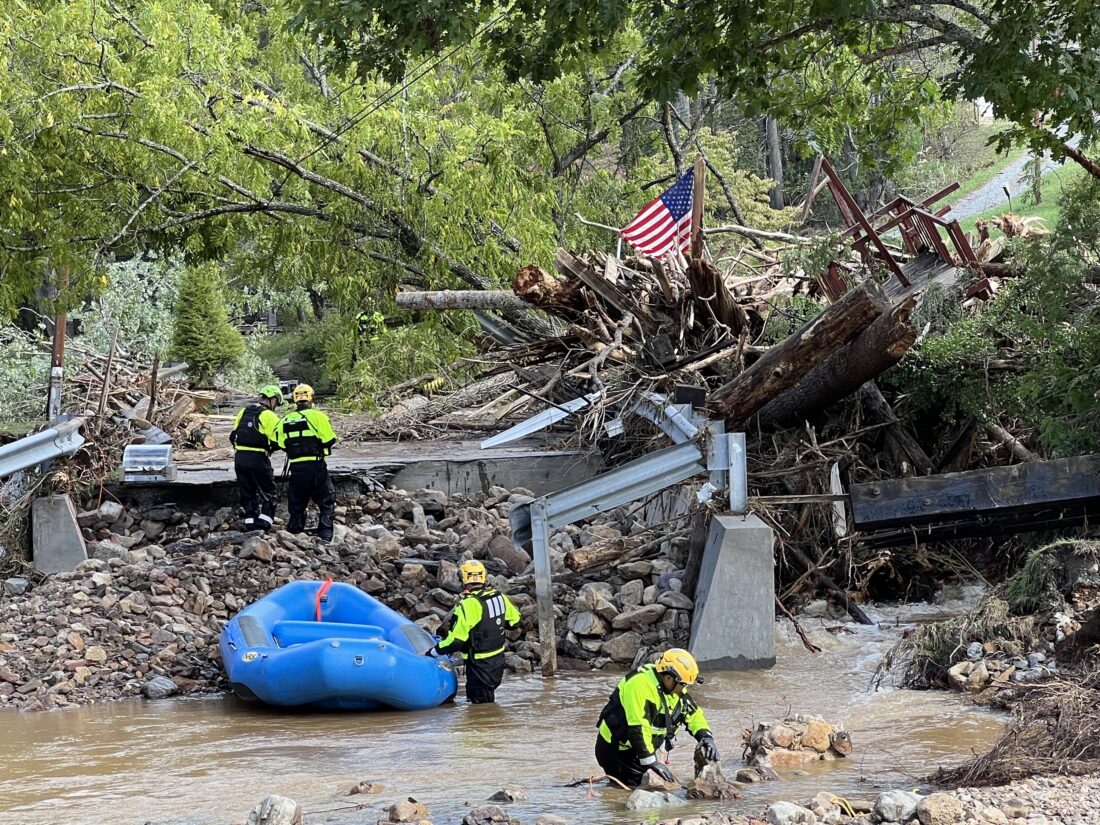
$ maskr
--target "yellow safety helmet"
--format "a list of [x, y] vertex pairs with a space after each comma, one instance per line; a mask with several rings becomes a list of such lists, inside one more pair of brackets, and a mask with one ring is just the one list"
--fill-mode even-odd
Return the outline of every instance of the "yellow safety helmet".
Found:
[[658, 674], [668, 673], [674, 676], [679, 683], [689, 686], [702, 681], [699, 675], [699, 668], [695, 659], [687, 650], [680, 648], [672, 648], [662, 653], [656, 663], [655, 668]]
[[292, 399], [295, 402], [312, 402], [314, 397], [314, 391], [311, 385], [305, 384], [299, 384], [293, 388]]
[[477, 560], [468, 560], [461, 565], [459, 569], [461, 579], [464, 585], [475, 584], [484, 584], [487, 580], [487, 571], [483, 563]]

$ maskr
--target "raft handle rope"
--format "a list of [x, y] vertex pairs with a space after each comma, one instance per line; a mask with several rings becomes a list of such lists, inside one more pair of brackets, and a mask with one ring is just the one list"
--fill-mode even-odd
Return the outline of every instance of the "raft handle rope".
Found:
[[315, 605], [316, 611], [316, 621], [322, 622], [322, 603], [327, 601], [326, 596], [333, 583], [333, 578], [327, 578], [317, 592]]

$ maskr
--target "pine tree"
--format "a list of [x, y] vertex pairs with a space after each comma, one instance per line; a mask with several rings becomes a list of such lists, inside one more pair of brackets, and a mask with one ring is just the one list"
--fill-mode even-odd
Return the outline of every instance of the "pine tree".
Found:
[[190, 376], [199, 385], [208, 384], [217, 373], [239, 362], [247, 349], [243, 337], [230, 323], [224, 299], [221, 276], [216, 264], [211, 263], [189, 268], [183, 275], [175, 308], [175, 325], [172, 343], [172, 356], [188, 363]]

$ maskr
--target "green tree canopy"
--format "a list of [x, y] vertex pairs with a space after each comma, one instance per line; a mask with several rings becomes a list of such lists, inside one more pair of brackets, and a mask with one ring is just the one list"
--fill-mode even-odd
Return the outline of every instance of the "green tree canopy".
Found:
[[1100, 6], [1090, 0], [954, 0], [945, 3], [926, 0], [717, 0], [577, 0], [568, 4], [521, 0], [494, 3], [481, 0], [358, 0], [354, 3], [302, 0], [297, 24], [317, 33], [342, 59], [365, 75], [379, 70], [392, 79], [404, 73], [411, 62], [481, 37], [510, 77], [543, 80], [574, 69], [626, 39], [639, 40], [637, 67], [639, 89], [652, 100], [670, 100], [679, 90], [692, 94], [710, 76], [748, 109], [770, 113], [830, 144], [829, 126], [863, 124], [881, 141], [912, 124], [938, 88], [972, 100], [986, 98], [999, 118], [1012, 122], [1002, 141], [1023, 143], [1073, 158], [1100, 177], [1100, 168], [1065, 140], [1076, 135], [1090, 142], [1100, 135]]

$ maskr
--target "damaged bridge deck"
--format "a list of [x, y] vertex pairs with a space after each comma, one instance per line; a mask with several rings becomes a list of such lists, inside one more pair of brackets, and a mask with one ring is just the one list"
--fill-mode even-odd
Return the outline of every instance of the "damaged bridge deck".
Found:
[[[365, 442], [337, 448], [327, 462], [334, 478], [371, 477], [402, 489], [433, 488], [449, 494], [487, 491], [490, 486], [525, 487], [539, 495], [590, 477], [600, 470], [599, 456], [588, 452], [556, 450], [544, 440], [528, 439], [505, 446], [482, 450], [478, 441], [459, 439], [441, 439], [429, 441], [388, 442]], [[226, 448], [212, 453], [179, 453], [176, 457], [176, 480], [164, 485], [176, 488], [234, 484], [233, 457]], [[277, 453], [272, 461], [277, 475], [282, 471], [284, 458]]]

